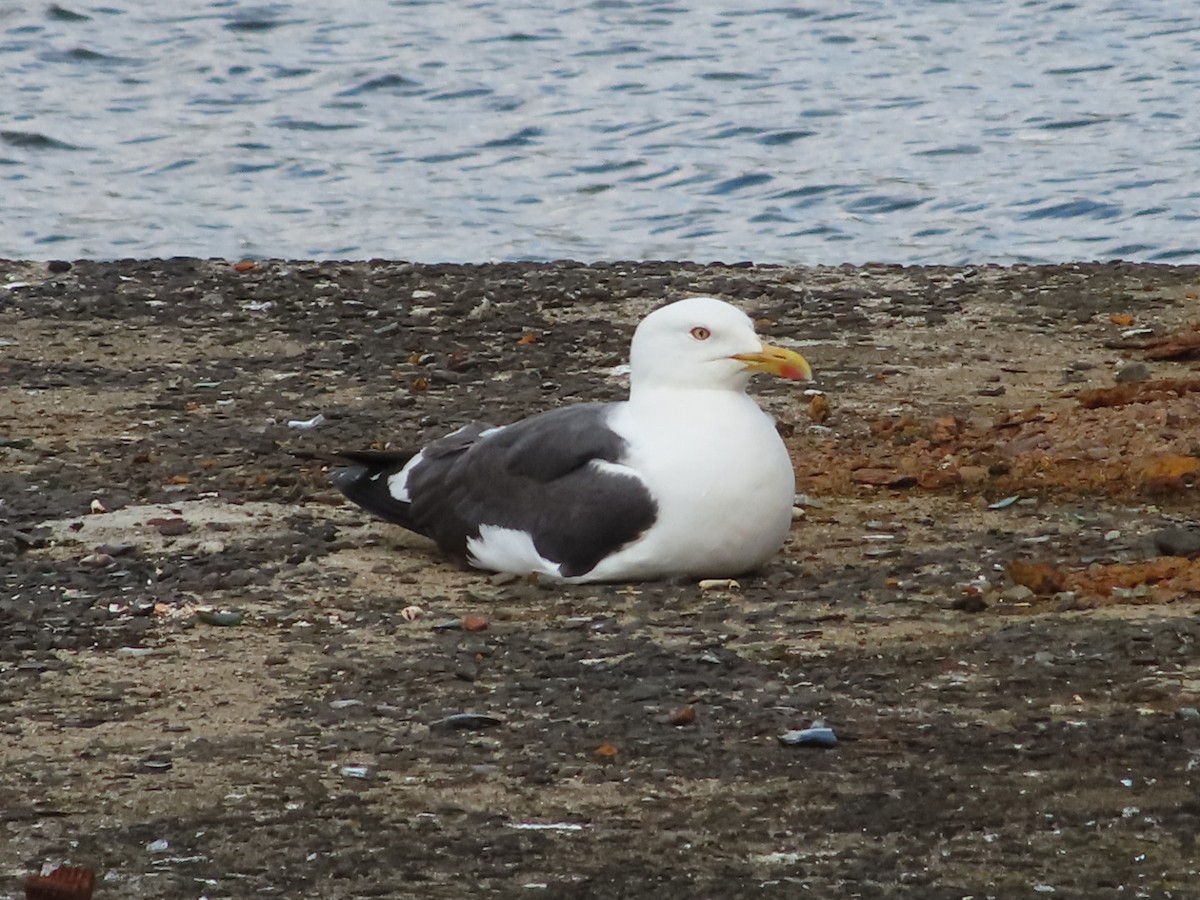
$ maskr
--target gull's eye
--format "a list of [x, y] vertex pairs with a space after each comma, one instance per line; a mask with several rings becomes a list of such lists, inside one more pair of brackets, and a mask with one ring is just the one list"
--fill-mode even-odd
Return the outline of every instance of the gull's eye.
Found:
[[711, 331], [707, 328], [702, 326], [698, 326], [691, 329], [690, 334], [693, 338], [699, 341], [703, 341], [709, 339], [711, 336]]

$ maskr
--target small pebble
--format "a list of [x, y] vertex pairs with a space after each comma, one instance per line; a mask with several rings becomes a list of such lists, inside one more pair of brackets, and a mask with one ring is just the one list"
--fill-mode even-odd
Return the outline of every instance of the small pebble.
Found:
[[471, 632], [481, 632], [487, 630], [489, 626], [489, 622], [486, 617], [479, 615], [465, 615], [462, 619], [462, 627], [464, 631]]
[[[46, 538], [44, 535], [32, 530], [26, 531], [14, 530], [9, 533], [9, 535], [15, 545], [24, 549], [34, 549], [43, 547], [46, 543]], [[103, 547], [97, 548], [98, 552], [110, 552]]]
[[158, 517], [147, 520], [145, 524], [155, 529], [161, 537], [175, 537], [189, 534], [192, 530], [190, 524], [184, 519], [180, 517]]
[[136, 545], [129, 543], [119, 543], [115, 544], [107, 544], [101, 545], [96, 548], [96, 552], [100, 554], [105, 554], [114, 557], [126, 555], [135, 549]]
[[694, 706], [689, 705], [681, 708], [673, 712], [668, 719], [669, 724], [674, 726], [681, 727], [691, 724], [696, 720], [696, 712]]
[[1029, 600], [1034, 595], [1034, 591], [1030, 588], [1024, 585], [1016, 585], [1003, 591], [1001, 595], [1003, 600], [1013, 602], [1021, 602]]
[[1150, 535], [1150, 539], [1158, 553], [1163, 556], [1192, 557], [1200, 554], [1200, 527], [1173, 527], [1161, 530]]
[[1118, 368], [1114, 376], [1115, 381], [1120, 384], [1143, 382], [1149, 380], [1151, 373], [1149, 367], [1144, 363], [1136, 362], [1123, 365]]
[[896, 557], [900, 555], [900, 551], [894, 548], [870, 548], [863, 551], [863, 556], [868, 558], [877, 559]]
[[196, 619], [206, 624], [221, 627], [230, 627], [240, 625], [244, 620], [244, 612], [232, 609], [198, 609], [195, 613]]
[[951, 604], [951, 608], [962, 612], [975, 613], [983, 612], [988, 608], [988, 604], [984, 598], [977, 594], [967, 594], [954, 600]]
[[449, 730], [480, 730], [486, 728], [495, 727], [503, 724], [503, 719], [492, 715], [473, 713], [457, 713], [431, 723], [431, 728], [437, 728]]

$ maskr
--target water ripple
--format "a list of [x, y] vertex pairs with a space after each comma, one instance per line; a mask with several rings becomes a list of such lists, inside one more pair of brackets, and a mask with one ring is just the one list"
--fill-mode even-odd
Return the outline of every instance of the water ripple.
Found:
[[310, 131], [314, 132], [329, 131], [336, 131], [356, 128], [360, 126], [352, 123], [321, 122], [308, 119], [296, 119], [286, 116], [273, 119], [270, 124], [274, 127], [294, 131]]
[[729, 194], [770, 182], [773, 179], [771, 175], [764, 173], [748, 174], [720, 181], [709, 190], [708, 194], [719, 195]]
[[37, 132], [11, 131], [0, 131], [0, 141], [15, 147], [34, 150], [78, 150], [83, 148], [64, 141], [58, 140]]
[[768, 146], [788, 145], [798, 140], [816, 135], [819, 132], [807, 130], [785, 130], [763, 135], [758, 138], [758, 143]]
[[925, 202], [923, 199], [888, 195], [869, 195], [857, 199], [847, 204], [846, 209], [851, 212], [860, 214], [873, 215], [883, 214], [912, 209]]
[[261, 32], [273, 30], [289, 23], [279, 19], [263, 18], [251, 16], [238, 16], [225, 23], [224, 27], [228, 30], [242, 32]]
[[787, 4], [774, 0], [690, 4], [661, 0], [454, 4], [424, 0], [223, 0], [215, 5], [139, 4], [116, 0], [76, 7], [9, 3], [0, 32], [0, 70], [7, 105], [0, 138], [5, 196], [0, 255], [154, 255], [363, 255], [445, 260], [668, 257], [806, 263], [881, 260], [946, 263], [1111, 258], [1199, 262], [1195, 176], [1200, 144], [1200, 24], [1184, 1], [1087, 5], [1001, 0], [980, 4], [907, 0]]
[[49, 18], [65, 22], [75, 22], [90, 21], [91, 17], [68, 9], [57, 4], [52, 4], [47, 8], [46, 13]]
[[952, 146], [940, 147], [932, 148], [928, 150], [916, 151], [914, 155], [920, 157], [935, 157], [948, 156], [975, 155], [983, 152], [981, 147], [973, 144], [957, 144]]
[[1054, 218], [1061, 219], [1082, 217], [1102, 220], [1115, 218], [1121, 214], [1122, 208], [1118, 205], [1083, 199], [1073, 201], [1045, 206], [1022, 214], [1021, 219], [1032, 220]]
[[41, 53], [39, 57], [42, 61], [54, 63], [78, 63], [102, 65], [136, 64], [136, 60], [109, 55], [83, 47], [73, 47], [66, 50], [52, 50]]
[[540, 128], [531, 126], [522, 129], [506, 137], [490, 140], [479, 145], [482, 148], [493, 148], [524, 147], [537, 143], [537, 139], [544, 136], [545, 132]]
[[425, 91], [421, 83], [402, 75], [392, 73], [368, 79], [352, 88], [340, 92], [338, 96], [355, 96], [374, 93], [385, 93], [402, 96], [409, 96], [421, 93]]
[[1064, 130], [1088, 127], [1093, 125], [1109, 123], [1111, 119], [1101, 116], [1095, 116], [1087, 118], [1068, 119], [1045, 122], [1036, 125], [1037, 128], [1045, 130]]

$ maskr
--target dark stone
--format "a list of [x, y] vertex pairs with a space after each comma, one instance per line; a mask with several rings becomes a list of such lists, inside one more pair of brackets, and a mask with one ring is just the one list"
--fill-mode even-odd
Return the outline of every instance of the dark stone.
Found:
[[1157, 552], [1162, 556], [1195, 557], [1200, 554], [1200, 526], [1186, 526], [1184, 527], [1172, 527], [1153, 533], [1150, 538]]

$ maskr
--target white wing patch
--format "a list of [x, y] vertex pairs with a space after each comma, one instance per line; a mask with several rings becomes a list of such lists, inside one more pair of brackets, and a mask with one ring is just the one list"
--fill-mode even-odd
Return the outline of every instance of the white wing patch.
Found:
[[411, 498], [408, 486], [408, 479], [412, 470], [424, 460], [424, 450], [422, 449], [408, 461], [402, 469], [388, 478], [388, 491], [396, 501], [404, 503], [411, 503]]
[[537, 550], [530, 534], [521, 530], [486, 524], [479, 527], [479, 536], [467, 539], [468, 561], [476, 567], [489, 570], [523, 575], [533, 573], [543, 574], [558, 579], [563, 578], [560, 565], [544, 558]]
[[589, 463], [593, 470], [600, 473], [628, 477], [636, 479], [644, 484], [645, 480], [637, 471], [625, 465], [600, 459], [592, 459]]

